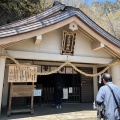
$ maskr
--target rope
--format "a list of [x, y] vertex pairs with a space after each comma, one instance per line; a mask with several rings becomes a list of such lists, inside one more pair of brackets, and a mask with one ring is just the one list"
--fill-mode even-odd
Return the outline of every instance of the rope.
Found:
[[86, 76], [95, 77], [93, 76], [98, 76], [105, 72], [107, 70], [112, 66], [118, 64], [120, 64], [120, 60], [117, 60], [111, 63], [105, 68], [101, 71], [95, 74], [89, 74], [84, 72], [80, 70], [73, 64], [68, 61], [67, 61], [60, 66], [56, 69], [52, 71], [43, 73], [39, 72], [35, 72], [31, 71], [28, 69], [23, 68], [22, 64], [21, 64], [16, 60], [13, 58], [9, 56], [0, 56], [0, 58], [5, 58], [6, 59], [7, 58], [13, 60], [11, 61], [15, 61], [14, 62], [20, 69], [21, 70], [25, 70], [32, 73], [36, 75], [49, 75], [55, 73], [61, 69], [63, 67], [67, 65], [69, 65], [78, 72]]

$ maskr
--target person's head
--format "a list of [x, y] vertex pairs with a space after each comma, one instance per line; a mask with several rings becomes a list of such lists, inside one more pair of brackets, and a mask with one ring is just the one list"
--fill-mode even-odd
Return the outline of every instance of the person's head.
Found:
[[104, 84], [107, 82], [111, 82], [112, 80], [112, 76], [110, 74], [106, 73], [104, 73], [101, 78], [102, 79]]

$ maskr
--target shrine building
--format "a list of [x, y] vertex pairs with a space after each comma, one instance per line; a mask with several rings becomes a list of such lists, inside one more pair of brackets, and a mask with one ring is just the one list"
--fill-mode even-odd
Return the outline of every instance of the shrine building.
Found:
[[[34, 82], [34, 88], [41, 89], [41, 104], [53, 104], [54, 84], [54, 78], [57, 72], [57, 71], [61, 74], [63, 81], [64, 88], [68, 90], [66, 98], [61, 102], [70, 103], [93, 103], [100, 86], [99, 82], [99, 78], [102, 73], [107, 72], [111, 74], [113, 78], [113, 83], [120, 87], [120, 41], [116, 38], [103, 29], [93, 21], [79, 9], [70, 6], [66, 6], [59, 2], [55, 2], [52, 7], [46, 10], [39, 14], [34, 15], [30, 17], [8, 24], [0, 26], [0, 112], [4, 108], [9, 106], [11, 87], [11, 85], [30, 85]], [[29, 98], [21, 97], [16, 93], [19, 96], [12, 99], [12, 106], [24, 105], [28, 105], [30, 102]], [[34, 99], [33, 104], [38, 104], [37, 97], [33, 95]], [[24, 65], [26, 68], [21, 69]], [[27, 91], [30, 92], [31, 88]]]

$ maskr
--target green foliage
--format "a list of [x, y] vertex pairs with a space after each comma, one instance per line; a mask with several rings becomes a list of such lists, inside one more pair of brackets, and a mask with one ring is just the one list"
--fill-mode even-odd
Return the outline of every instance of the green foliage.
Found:
[[30, 16], [41, 12], [47, 8], [50, 7], [50, 3], [48, 7], [48, 4], [46, 2], [46, 0], [3, 0], [1, 1], [0, 2], [0, 18], [3, 18], [0, 21], [0, 25], [1, 25], [13, 22], [14, 21], [22, 19]]

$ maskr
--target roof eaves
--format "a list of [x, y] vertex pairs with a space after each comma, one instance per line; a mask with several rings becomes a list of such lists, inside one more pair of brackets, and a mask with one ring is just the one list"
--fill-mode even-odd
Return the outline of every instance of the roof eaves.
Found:
[[59, 22], [73, 16], [76, 16], [81, 20], [95, 31], [104, 37], [110, 42], [111, 42], [115, 45], [119, 47], [120, 47], [120, 41], [107, 32], [99, 26], [87, 16], [81, 11], [79, 9], [73, 8], [71, 6], [71, 9], [67, 9], [67, 8], [66, 6], [66, 10], [59, 14], [50, 18], [44, 19], [46, 20], [41, 20], [36, 22], [27, 24], [27, 25], [15, 27], [15, 28], [8, 29], [1, 31], [0, 32], [0, 36], [1, 38], [4, 37], [17, 34], [26, 32], [37, 29], [45, 27]]
[[3, 30], [0, 31], [0, 38], [5, 37], [12, 35], [14, 35], [26, 32], [37, 29], [47, 26], [57, 23], [65, 19], [70, 18], [68, 17], [75, 15], [73, 13], [65, 12], [63, 13], [62, 13], [58, 15], [54, 16], [50, 18], [44, 19], [46, 20], [41, 20], [36, 22], [27, 24], [20, 26], [14, 27], [16, 28], [11, 28]]

